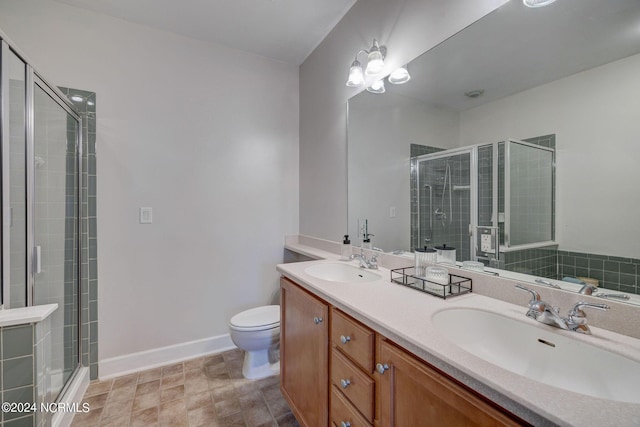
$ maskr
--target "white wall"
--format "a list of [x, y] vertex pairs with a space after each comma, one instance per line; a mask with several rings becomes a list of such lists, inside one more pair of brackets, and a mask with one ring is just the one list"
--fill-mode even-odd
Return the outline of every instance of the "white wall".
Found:
[[640, 206], [637, 186], [640, 180], [638, 137], [640, 129], [637, 113], [640, 109], [640, 86], [637, 81], [640, 68], [640, 54], [568, 77], [461, 113], [461, 142], [465, 145], [503, 140], [508, 137], [519, 139], [556, 133], [557, 161], [557, 239], [562, 250], [640, 258], [640, 247], [634, 237], [640, 235], [640, 224], [637, 219]]
[[358, 50], [369, 48], [374, 37], [389, 48], [385, 66], [388, 71], [407, 62], [506, 2], [506, 0], [435, 0], [431, 1], [417, 0], [390, 1], [386, 0], [358, 1], [332, 31], [300, 67], [300, 229], [301, 233], [337, 241], [347, 231], [346, 101], [359, 90], [345, 86], [349, 66]]
[[[282, 260], [283, 235], [298, 232], [298, 67], [121, 21], [46, 0], [3, 0], [0, 4], [0, 27], [52, 84], [97, 92], [99, 332], [99, 360], [104, 360], [146, 350], [192, 341], [227, 333], [228, 318], [242, 309], [270, 302], [279, 282], [275, 264]], [[154, 224], [138, 225], [138, 207], [153, 206]]]
[[[369, 93], [365, 91], [349, 100], [348, 163], [348, 225], [353, 244], [358, 244], [357, 218], [368, 218], [369, 232], [375, 235], [371, 240], [373, 245], [387, 251], [411, 248], [409, 228], [410, 220], [410, 145], [415, 144], [446, 148], [456, 144], [459, 139], [459, 114], [430, 106], [424, 102], [404, 96], [394, 95], [388, 92], [383, 95]], [[396, 217], [391, 217], [390, 208], [395, 207]]]

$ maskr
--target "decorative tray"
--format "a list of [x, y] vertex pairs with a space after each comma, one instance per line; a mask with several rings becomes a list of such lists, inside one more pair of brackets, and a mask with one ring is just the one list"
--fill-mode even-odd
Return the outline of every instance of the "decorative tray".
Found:
[[398, 284], [427, 293], [437, 296], [444, 299], [472, 292], [472, 279], [452, 274], [449, 274], [449, 283], [443, 284], [431, 281], [423, 277], [415, 275], [415, 267], [391, 269], [391, 282]]

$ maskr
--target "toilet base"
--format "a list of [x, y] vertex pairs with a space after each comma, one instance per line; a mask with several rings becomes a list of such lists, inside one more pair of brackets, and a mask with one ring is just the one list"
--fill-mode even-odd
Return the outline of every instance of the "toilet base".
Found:
[[270, 363], [269, 356], [269, 349], [253, 351], [245, 351], [244, 361], [242, 371], [244, 377], [251, 380], [256, 380], [279, 374], [280, 372], [280, 362]]

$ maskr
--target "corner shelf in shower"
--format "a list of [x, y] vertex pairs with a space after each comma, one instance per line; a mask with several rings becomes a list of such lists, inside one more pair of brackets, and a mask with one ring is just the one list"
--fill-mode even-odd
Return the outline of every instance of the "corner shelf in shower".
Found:
[[401, 285], [426, 293], [437, 296], [444, 299], [472, 292], [472, 279], [452, 274], [449, 274], [449, 284], [442, 284], [427, 280], [426, 278], [415, 275], [415, 267], [391, 269], [391, 282]]

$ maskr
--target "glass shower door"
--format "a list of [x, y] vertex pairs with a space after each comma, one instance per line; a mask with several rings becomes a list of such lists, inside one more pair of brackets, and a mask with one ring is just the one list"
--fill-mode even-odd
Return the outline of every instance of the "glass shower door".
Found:
[[456, 256], [458, 261], [468, 260], [472, 257], [471, 233], [473, 201], [472, 196], [472, 151], [467, 150], [463, 152], [453, 153], [449, 149], [445, 155], [439, 153], [422, 156], [418, 158], [418, 184], [419, 228], [420, 241], [422, 245], [431, 247], [445, 245], [456, 249]]
[[80, 125], [78, 119], [50, 95], [47, 87], [39, 83], [34, 85], [34, 134], [33, 159], [34, 179], [33, 214], [34, 236], [33, 296], [35, 305], [57, 303], [59, 308], [51, 315], [51, 344], [52, 348], [51, 379], [48, 390], [54, 400], [59, 394], [79, 364], [79, 325], [78, 296], [79, 266], [78, 262], [79, 220], [78, 154]]

